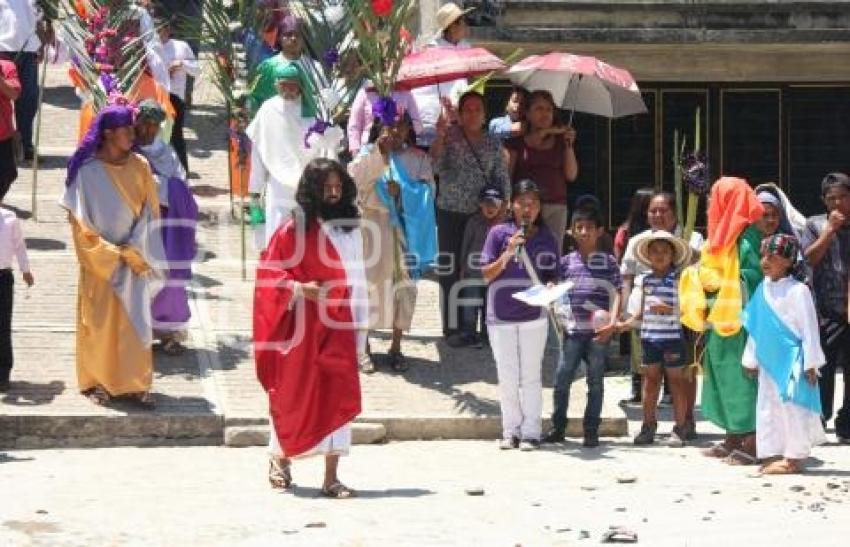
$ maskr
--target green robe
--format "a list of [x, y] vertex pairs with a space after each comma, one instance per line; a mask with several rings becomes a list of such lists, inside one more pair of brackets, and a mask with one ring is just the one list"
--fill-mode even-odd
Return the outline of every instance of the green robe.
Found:
[[[743, 327], [738, 333], [727, 337], [720, 336], [713, 330], [708, 331], [706, 337], [706, 346], [703, 359], [704, 377], [701, 404], [701, 412], [705, 418], [732, 434], [743, 434], [755, 431], [757, 382], [746, 377], [741, 361], [748, 335]], [[749, 295], [753, 294], [763, 277], [760, 265], [760, 253], [761, 233], [750, 225], [738, 239], [738, 253], [740, 265], [740, 274], [743, 288], [744, 306]], [[709, 305], [713, 305], [713, 298], [709, 298]]]

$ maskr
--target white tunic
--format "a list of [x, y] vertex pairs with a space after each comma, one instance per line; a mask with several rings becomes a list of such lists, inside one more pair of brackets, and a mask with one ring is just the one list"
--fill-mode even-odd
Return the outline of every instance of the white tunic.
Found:
[[[369, 298], [363, 256], [363, 244], [361, 231], [358, 227], [348, 231], [331, 228], [323, 222], [321, 227], [335, 248], [346, 273], [346, 279], [352, 290], [351, 299], [352, 318], [354, 323], [353, 328], [357, 329], [357, 345], [358, 355], [364, 353], [366, 348], [369, 307]], [[351, 444], [351, 424], [347, 423], [328, 435], [314, 447], [296, 458], [320, 455], [348, 455]], [[284, 455], [272, 426], [270, 434], [269, 452], [279, 458]]]
[[252, 142], [249, 190], [252, 194], [265, 191], [265, 238], [263, 247], [267, 246], [277, 228], [281, 226], [295, 206], [295, 195], [302, 172], [310, 160], [319, 157], [336, 157], [330, 150], [335, 150], [343, 135], [339, 128], [333, 127], [326, 130], [324, 135], [311, 135], [308, 149], [304, 144], [304, 138], [314, 120], [301, 117], [301, 100], [289, 101], [279, 96], [266, 100], [245, 132]]
[[[756, 355], [756, 342], [749, 336], [742, 358], [743, 367], [752, 369], [759, 368], [759, 384], [757, 400], [756, 432], [757, 456], [761, 458], [780, 456], [792, 459], [805, 459], [809, 456], [812, 446], [826, 442], [820, 416], [790, 402], [782, 402], [777, 384], [759, 365]], [[789, 276], [775, 282], [765, 277], [763, 291], [767, 303], [792, 332], [802, 340], [803, 370], [819, 369], [826, 361], [820, 343], [817, 317], [813, 300], [809, 288]]]

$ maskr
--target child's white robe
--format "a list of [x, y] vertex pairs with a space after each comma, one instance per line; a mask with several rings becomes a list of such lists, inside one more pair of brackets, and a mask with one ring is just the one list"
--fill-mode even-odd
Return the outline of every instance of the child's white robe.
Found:
[[[757, 457], [761, 459], [777, 456], [793, 459], [807, 459], [812, 447], [826, 441], [820, 416], [791, 402], [783, 402], [776, 383], [759, 365], [756, 355], [756, 343], [753, 338], [749, 337], [742, 359], [743, 366], [752, 369], [759, 368], [759, 386], [757, 400], [757, 429], [756, 433]], [[772, 309], [793, 333], [802, 340], [803, 370], [818, 369], [825, 363], [825, 357], [821, 348], [817, 317], [811, 293], [807, 286], [790, 277], [774, 282], [765, 277], [763, 290], [765, 299]]]

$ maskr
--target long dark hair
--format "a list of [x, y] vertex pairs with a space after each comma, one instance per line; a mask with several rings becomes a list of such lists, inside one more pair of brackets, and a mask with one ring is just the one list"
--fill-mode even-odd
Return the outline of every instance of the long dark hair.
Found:
[[[536, 101], [541, 100], [549, 104], [553, 110], [553, 126], [558, 126], [558, 111], [557, 106], [551, 93], [545, 90], [535, 90], [528, 94], [523, 110], [524, 110], [524, 119], [528, 121], [528, 115], [532, 106]], [[531, 131], [530, 123], [526, 123], [524, 128], [527, 135]]]
[[638, 234], [649, 229], [648, 216], [648, 211], [651, 200], [655, 195], [655, 191], [651, 188], [644, 187], [638, 189], [632, 197], [630, 203], [629, 211], [627, 216], [621, 227], [625, 229], [630, 237]]
[[[537, 195], [538, 199], [540, 198], [540, 191], [538, 185], [533, 181], [529, 179], [521, 179], [512, 186], [511, 193], [511, 205], [523, 194], [529, 193], [533, 193]], [[541, 205], [541, 209], [533, 223], [534, 226], [539, 227], [543, 226], [542, 209]], [[509, 216], [508, 221], [518, 224], [511, 209]]]
[[[335, 216], [333, 220], [354, 220], [359, 218], [359, 212], [356, 203], [357, 190], [355, 182], [342, 165], [336, 161], [324, 158], [317, 158], [310, 161], [304, 170], [298, 184], [295, 200], [299, 207], [305, 223], [305, 228], [309, 226], [320, 217], [324, 202], [324, 185], [331, 173], [337, 173], [342, 183], [342, 194], [340, 200], [335, 207]], [[342, 226], [345, 231], [350, 231], [354, 226], [350, 224]], [[294, 217], [298, 218], [299, 214], [293, 211]]]

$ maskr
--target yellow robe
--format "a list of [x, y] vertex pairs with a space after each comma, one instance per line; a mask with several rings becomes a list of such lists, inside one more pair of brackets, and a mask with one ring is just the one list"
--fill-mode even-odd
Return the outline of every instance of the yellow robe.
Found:
[[[80, 265], [79, 291], [78, 296], [76, 365], [79, 389], [83, 391], [100, 385], [112, 396], [149, 391], [152, 383], [153, 363], [152, 351], [139, 338], [109, 280], [126, 253], [117, 246], [107, 241], [73, 215], [69, 215], [76, 252]], [[156, 186], [149, 167], [143, 159], [133, 154], [126, 165], [120, 166], [104, 164], [105, 169], [122, 198], [137, 218], [146, 204], [150, 204], [154, 216], [159, 217], [159, 207]]]

